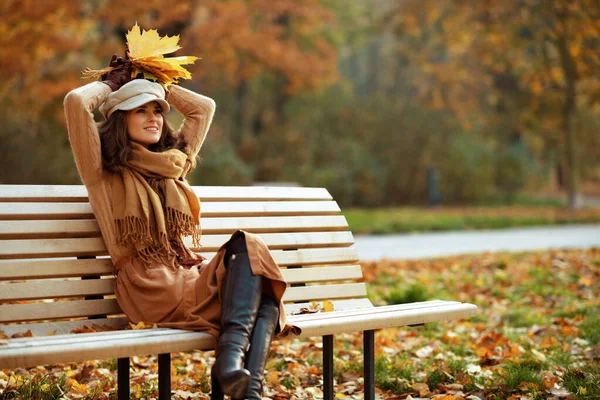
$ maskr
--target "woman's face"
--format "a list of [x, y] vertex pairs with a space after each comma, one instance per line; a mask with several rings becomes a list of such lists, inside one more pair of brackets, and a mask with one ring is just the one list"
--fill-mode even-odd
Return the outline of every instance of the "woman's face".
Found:
[[161, 106], [156, 102], [150, 102], [127, 112], [126, 117], [127, 125], [127, 129], [130, 140], [138, 143], [146, 147], [156, 143], [160, 140], [163, 124], [163, 118]]

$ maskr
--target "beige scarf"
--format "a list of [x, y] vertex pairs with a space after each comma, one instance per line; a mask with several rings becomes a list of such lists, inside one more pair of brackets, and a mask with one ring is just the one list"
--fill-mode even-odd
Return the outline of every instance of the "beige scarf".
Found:
[[[132, 141], [132, 158], [120, 174], [114, 174], [112, 181], [112, 203], [116, 229], [116, 241], [121, 245], [133, 244], [139, 257], [147, 263], [157, 262], [171, 264], [177, 255], [171, 245], [170, 240], [177, 246], [183, 247], [183, 237], [191, 234], [194, 246], [199, 246], [200, 236], [199, 216], [200, 212], [200, 201], [187, 182], [183, 178], [191, 168], [191, 163], [186, 163], [187, 155], [179, 150], [173, 149], [158, 153], [153, 152]], [[164, 204], [160, 196], [152, 186], [162, 192], [164, 199]], [[155, 184], [151, 186], [145, 178], [150, 178]]]

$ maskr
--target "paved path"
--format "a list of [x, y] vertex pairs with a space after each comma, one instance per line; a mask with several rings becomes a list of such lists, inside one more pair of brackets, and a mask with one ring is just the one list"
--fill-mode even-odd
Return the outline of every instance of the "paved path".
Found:
[[519, 251], [538, 250], [552, 248], [582, 248], [600, 246], [600, 223], [591, 225], [568, 225], [553, 227], [543, 227], [480, 231], [437, 232], [433, 233], [365, 236], [355, 235], [356, 246], [361, 260], [374, 260], [382, 258], [407, 259], [422, 258], [489, 251]]

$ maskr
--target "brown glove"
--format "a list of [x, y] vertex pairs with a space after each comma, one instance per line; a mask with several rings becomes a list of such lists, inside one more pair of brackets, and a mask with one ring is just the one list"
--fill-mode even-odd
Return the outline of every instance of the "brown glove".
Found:
[[105, 74], [101, 77], [103, 83], [107, 84], [114, 91], [118, 90], [120, 87], [131, 80], [132, 65], [127, 55], [125, 58], [113, 54], [109, 64], [110, 67], [117, 67], [109, 72]]

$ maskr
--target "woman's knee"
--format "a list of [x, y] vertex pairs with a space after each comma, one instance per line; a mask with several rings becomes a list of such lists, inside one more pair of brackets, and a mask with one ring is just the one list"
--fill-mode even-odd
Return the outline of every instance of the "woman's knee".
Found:
[[245, 236], [242, 234], [236, 236], [230, 240], [226, 247], [226, 257], [229, 258], [233, 254], [247, 253], [247, 249]]

